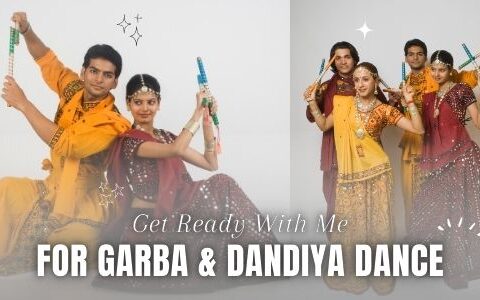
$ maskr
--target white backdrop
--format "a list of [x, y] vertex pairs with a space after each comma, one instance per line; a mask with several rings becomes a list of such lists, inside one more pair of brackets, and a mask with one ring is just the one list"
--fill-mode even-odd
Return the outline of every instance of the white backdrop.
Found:
[[[113, 91], [117, 105], [124, 115], [131, 119], [125, 108], [125, 85], [129, 78], [136, 73], [148, 73], [158, 78], [162, 88], [162, 106], [155, 125], [178, 133], [191, 115], [194, 108], [194, 95], [198, 88], [196, 77], [197, 72], [196, 57], [202, 56], [211, 88], [219, 103], [219, 114], [223, 147], [219, 171], [235, 178], [261, 210], [278, 210], [288, 212], [289, 200], [289, 0], [231, 1], [210, 0], [198, 1], [193, 0], [131, 1], [120, 0], [86, 1], [23, 1], [3, 0], [0, 12], [0, 35], [3, 39], [4, 51], [0, 55], [0, 73], [6, 74], [8, 54], [7, 49], [11, 14], [15, 11], [26, 11], [32, 27], [42, 40], [55, 51], [64, 64], [75, 70], [80, 70], [86, 50], [95, 43], [107, 43], [117, 49], [123, 57], [124, 67], [117, 88]], [[48, 155], [48, 148], [40, 140], [20, 113], [0, 104], [0, 155], [1, 163], [0, 176], [23, 176], [41, 178], [47, 176], [40, 168], [40, 161]], [[15, 48], [15, 76], [29, 98], [46, 116], [53, 117], [58, 99], [44, 84], [37, 67], [30, 56], [21, 37], [20, 46]], [[189, 167], [195, 179], [204, 178], [212, 174]], [[193, 140], [192, 146], [203, 152], [203, 139], [200, 135]], [[141, 36], [136, 47], [131, 36], [136, 26]], [[122, 21], [124, 15], [130, 24], [124, 32], [117, 24]], [[138, 13], [141, 19], [135, 20]]]

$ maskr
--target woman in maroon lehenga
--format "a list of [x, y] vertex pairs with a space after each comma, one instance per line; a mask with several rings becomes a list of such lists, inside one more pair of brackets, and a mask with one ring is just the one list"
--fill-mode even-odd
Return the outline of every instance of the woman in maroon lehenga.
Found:
[[[258, 230], [257, 223], [260, 214], [255, 206], [231, 177], [221, 174], [215, 175], [206, 180], [193, 181], [188, 172], [183, 160], [206, 170], [217, 170], [216, 144], [210, 115], [216, 112], [215, 100], [210, 108], [202, 107], [202, 99], [209, 96], [203, 91], [197, 93], [197, 105], [192, 117], [178, 136], [164, 130], [153, 128], [153, 122], [160, 105], [160, 85], [154, 77], [146, 74], [139, 74], [132, 77], [127, 85], [127, 105], [134, 118], [134, 129], [128, 131], [119, 137], [110, 152], [108, 173], [109, 185], [123, 187], [117, 198], [119, 209], [118, 217], [105, 229], [105, 241], [114, 244], [185, 244], [188, 258], [188, 277], [172, 277], [144, 278], [140, 277], [122, 278], [99, 278], [93, 283], [97, 286], [143, 292], [155, 291], [177, 293], [218, 289], [238, 282], [226, 278], [226, 248], [228, 243], [245, 245], [250, 243], [261, 244], [276, 243], [273, 233]], [[231, 218], [230, 232], [202, 232], [178, 233], [178, 223], [183, 213], [184, 218], [192, 217], [189, 225], [192, 230], [194, 220], [214, 220], [218, 222]], [[215, 269], [215, 277], [200, 278], [197, 270], [201, 250], [204, 246], [214, 249]], [[205, 144], [205, 152], [201, 154], [188, 146], [202, 119]], [[159, 232], [153, 233], [148, 230], [147, 215], [149, 221], [167, 218], [165, 232], [159, 227]], [[147, 227], [146, 233], [135, 232], [133, 224], [136, 217], [142, 215], [136, 229]], [[244, 232], [234, 231], [234, 220], [244, 221]]]
[[415, 198], [409, 229], [410, 240], [417, 242], [443, 244], [443, 266], [445, 281], [451, 288], [466, 288], [469, 281], [480, 277], [480, 236], [476, 235], [480, 232], [480, 148], [470, 137], [465, 127], [466, 114], [468, 110], [476, 127], [480, 129], [480, 119], [475, 97], [472, 90], [466, 85], [453, 83], [450, 79], [453, 63], [453, 56], [444, 50], [434, 52], [431, 59], [432, 74], [440, 87], [438, 91], [424, 95], [423, 114], [423, 120], [425, 129], [423, 155], [421, 167], [426, 179]]

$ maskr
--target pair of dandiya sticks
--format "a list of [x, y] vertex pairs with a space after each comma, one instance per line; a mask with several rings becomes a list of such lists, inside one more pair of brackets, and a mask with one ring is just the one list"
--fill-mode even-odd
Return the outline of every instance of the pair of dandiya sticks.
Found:
[[[480, 67], [475, 60], [480, 57], [480, 52], [474, 56], [464, 42], [462, 46], [468, 57], [468, 60], [461, 64], [458, 68], [460, 70], [471, 63], [472, 63], [476, 69], [480, 71]], [[319, 74], [314, 83], [320, 83], [322, 79], [328, 70], [335, 60], [335, 56], [331, 58], [326, 67], [325, 66], [325, 59], [322, 60], [320, 67]], [[406, 71], [405, 62], [402, 62], [401, 78], [403, 83], [407, 81], [406, 75]], [[379, 81], [388, 89], [391, 89], [387, 83], [383, 79], [379, 77]]]
[[[10, 26], [9, 47], [8, 73], [9, 76], [13, 77], [14, 66], [14, 62], [15, 46], [18, 46], [20, 41], [19, 34], [19, 25], [16, 21], [14, 26]], [[202, 98], [202, 106], [211, 108], [213, 103], [210, 90], [209, 91], [208, 82], [203, 62], [201, 57], [197, 57], [197, 62], [199, 73], [197, 76], [197, 80], [200, 88], [206, 91], [209, 96], [208, 98]], [[221, 149], [220, 144], [220, 134], [219, 121], [218, 117], [215, 112], [212, 116], [213, 122], [217, 129], [217, 141], [216, 143], [217, 147], [217, 151], [219, 154]]]
[[[317, 79], [315, 81], [316, 84], [320, 83], [322, 79], [329, 69], [335, 60], [336, 56], [333, 56], [325, 67], [325, 59], [322, 59]], [[390, 89], [390, 88], [386, 82], [381, 78], [379, 76], [379, 81], [386, 87], [384, 88]], [[404, 62], [403, 64], [403, 69], [404, 67]]]

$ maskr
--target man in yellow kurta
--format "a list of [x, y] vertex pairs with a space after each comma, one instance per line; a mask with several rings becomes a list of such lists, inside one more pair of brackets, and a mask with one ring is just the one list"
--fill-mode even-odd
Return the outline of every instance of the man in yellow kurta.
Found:
[[36, 61], [48, 86], [60, 97], [58, 108], [53, 122], [45, 117], [25, 96], [22, 90], [12, 77], [6, 76], [2, 96], [8, 105], [20, 111], [24, 115], [40, 138], [51, 147], [51, 159], [43, 162], [43, 168], [51, 173], [45, 180], [35, 180], [24, 178], [4, 178], [0, 180], [0, 274], [8, 274], [27, 270], [35, 264], [35, 252], [37, 243], [47, 242], [51, 244], [70, 244], [75, 243], [86, 244], [92, 252], [98, 240], [100, 226], [107, 222], [114, 206], [109, 204], [111, 200], [102, 195], [108, 194], [100, 189], [105, 168], [104, 163], [105, 151], [117, 135], [127, 130], [130, 126], [129, 122], [120, 115], [114, 104], [114, 97], [109, 91], [116, 87], [122, 64], [121, 56], [109, 45], [95, 45], [87, 51], [80, 76], [63, 65], [52, 51], [43, 44], [33, 31], [24, 13], [15, 13], [11, 20], [19, 23], [19, 29], [25, 39], [29, 52]]
[[[426, 66], [427, 56], [427, 48], [425, 43], [417, 38], [407, 41], [404, 48], [405, 59], [411, 70], [407, 77], [406, 83], [414, 88], [414, 102], [419, 112], [422, 113], [423, 95], [438, 90], [438, 85], [433, 78], [430, 67]], [[401, 162], [402, 174], [402, 186], [404, 201], [406, 222], [409, 223], [409, 217], [412, 207], [413, 198], [418, 189], [421, 182], [421, 177], [417, 165], [418, 160], [422, 152], [423, 143], [422, 136], [409, 132], [405, 132], [401, 140], [400, 145], [402, 149], [402, 158]], [[454, 70], [452, 75], [455, 82], [463, 82], [474, 88], [477, 84], [477, 72], [473, 71], [463, 71], [459, 73]], [[405, 114], [407, 118], [411, 118], [407, 110]]]

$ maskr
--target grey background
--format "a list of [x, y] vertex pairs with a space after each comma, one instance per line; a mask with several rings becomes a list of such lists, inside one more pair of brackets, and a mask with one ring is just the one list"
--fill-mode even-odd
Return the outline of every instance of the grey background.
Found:
[[[323, 57], [328, 63], [330, 48], [337, 41], [348, 41], [356, 47], [360, 56], [360, 61], [370, 61], [376, 65], [382, 78], [392, 87], [398, 86], [401, 76], [401, 63], [404, 59], [403, 47], [406, 41], [413, 38], [422, 39], [427, 45], [429, 54], [439, 49], [445, 49], [453, 54], [456, 67], [467, 59], [461, 44], [465, 42], [472, 52], [478, 53], [480, 49], [480, 41], [478, 37], [480, 2], [471, 0], [461, 1], [424, 1], [404, 0], [382, 1], [378, 0], [350, 1], [296, 0], [291, 3], [291, 211], [300, 211], [312, 216], [327, 212], [322, 190], [322, 174], [319, 169], [320, 159], [321, 131], [313, 124], [309, 123], [305, 117], [305, 104], [303, 94], [305, 88], [315, 80]], [[474, 282], [468, 290], [452, 291], [441, 280], [419, 279], [398, 280], [395, 291], [385, 298], [404, 299], [410, 297], [428, 297], [432, 299], [448, 299], [455, 297], [462, 299], [470, 299], [480, 291], [480, 282]], [[405, 234], [404, 223], [403, 199], [401, 195], [399, 159], [401, 152], [398, 146], [402, 132], [394, 127], [384, 130], [382, 140], [385, 149], [391, 160], [394, 171], [394, 194], [393, 201], [397, 236], [400, 240]], [[470, 124], [468, 128], [471, 136], [480, 143], [480, 132]], [[364, 20], [372, 31], [368, 33], [365, 39], [360, 31], [354, 30], [363, 26]], [[346, 294], [327, 290], [324, 295], [343, 299]], [[306, 239], [310, 240], [325, 241], [326, 237], [310, 234]], [[356, 299], [370, 299], [374, 293], [370, 292], [360, 297], [350, 296]], [[328, 72], [324, 80], [330, 79], [332, 73]], [[465, 69], [474, 69], [471, 65]], [[478, 96], [478, 87], [474, 90]]]

